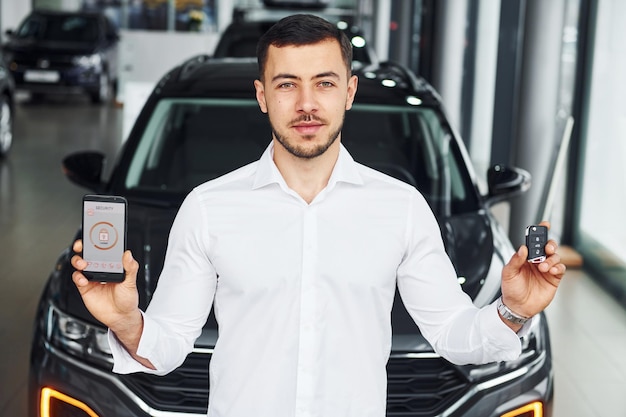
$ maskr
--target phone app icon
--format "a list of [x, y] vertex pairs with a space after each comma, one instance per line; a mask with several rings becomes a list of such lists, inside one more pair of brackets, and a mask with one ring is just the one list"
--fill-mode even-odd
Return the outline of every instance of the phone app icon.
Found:
[[108, 244], [109, 240], [109, 232], [105, 229], [104, 228], [100, 230], [99, 235], [99, 240], [101, 244]]
[[112, 223], [103, 221], [95, 224], [91, 228], [89, 234], [89, 238], [94, 247], [100, 250], [109, 250], [115, 247], [118, 243], [119, 236], [116, 228]]

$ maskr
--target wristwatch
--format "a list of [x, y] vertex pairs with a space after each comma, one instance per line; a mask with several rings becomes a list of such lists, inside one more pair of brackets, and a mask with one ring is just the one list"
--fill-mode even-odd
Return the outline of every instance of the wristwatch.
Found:
[[519, 325], [523, 325], [530, 320], [530, 317], [525, 317], [517, 314], [510, 310], [503, 302], [500, 296], [497, 301], [497, 309], [501, 316], [508, 321]]

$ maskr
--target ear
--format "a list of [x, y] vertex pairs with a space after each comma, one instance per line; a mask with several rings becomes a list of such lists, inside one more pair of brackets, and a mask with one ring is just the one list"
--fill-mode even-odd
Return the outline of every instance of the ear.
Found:
[[355, 96], [356, 94], [358, 82], [358, 78], [356, 75], [352, 75], [348, 81], [347, 96], [346, 105], [345, 110], [350, 110], [354, 101]]
[[256, 98], [260, 108], [263, 113], [267, 113], [267, 106], [265, 98], [264, 90], [264, 86], [262, 82], [259, 80], [255, 80], [254, 85], [256, 93]]

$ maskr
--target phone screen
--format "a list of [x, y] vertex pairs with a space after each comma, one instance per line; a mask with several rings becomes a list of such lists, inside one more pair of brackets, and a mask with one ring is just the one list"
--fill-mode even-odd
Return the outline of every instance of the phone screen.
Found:
[[83, 198], [83, 257], [88, 264], [83, 273], [88, 279], [104, 281], [123, 281], [124, 271], [122, 264], [122, 258], [126, 244], [125, 234], [126, 230], [126, 219], [127, 203], [123, 197], [111, 196], [92, 196], [88, 195]]

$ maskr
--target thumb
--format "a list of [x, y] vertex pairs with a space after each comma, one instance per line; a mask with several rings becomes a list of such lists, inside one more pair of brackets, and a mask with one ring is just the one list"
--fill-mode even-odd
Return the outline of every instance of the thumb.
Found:
[[525, 245], [521, 245], [518, 250], [511, 258], [508, 263], [503, 270], [503, 278], [511, 278], [517, 274], [525, 264], [527, 259], [528, 254], [528, 250]]
[[136, 284], [136, 280], [139, 267], [138, 262], [134, 258], [130, 250], [126, 250], [123, 255], [122, 261], [125, 272], [125, 276], [124, 283], [135, 288]]

